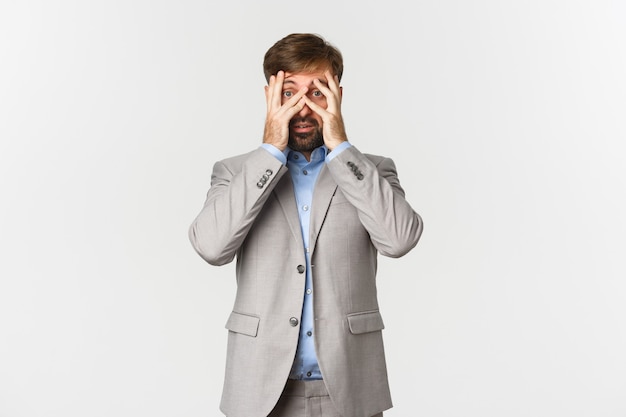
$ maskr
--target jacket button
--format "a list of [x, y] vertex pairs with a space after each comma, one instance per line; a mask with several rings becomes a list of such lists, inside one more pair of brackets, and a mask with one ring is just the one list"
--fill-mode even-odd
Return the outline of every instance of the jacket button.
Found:
[[297, 271], [301, 274], [305, 272], [305, 267], [302, 265], [298, 265], [297, 267]]
[[263, 188], [264, 184], [264, 183], [260, 181], [257, 183], [257, 187], [259, 188]]
[[271, 176], [273, 173], [273, 171], [269, 169], [266, 170], [266, 175]]
[[296, 317], [291, 317], [289, 320], [290, 324], [292, 327], [296, 327], [298, 325], [299, 321]]

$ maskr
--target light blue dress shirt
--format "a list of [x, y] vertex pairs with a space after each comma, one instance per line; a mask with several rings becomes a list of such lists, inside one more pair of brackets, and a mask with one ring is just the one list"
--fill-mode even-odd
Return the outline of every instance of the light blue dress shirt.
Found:
[[324, 164], [330, 161], [340, 153], [351, 145], [346, 141], [335, 148], [331, 153], [327, 153], [325, 145], [314, 150], [311, 155], [311, 160], [307, 161], [303, 154], [293, 151], [288, 148], [282, 152], [272, 145], [266, 144], [260, 145], [287, 166], [293, 183], [304, 246], [304, 250], [306, 261], [306, 272], [303, 308], [300, 323], [299, 341], [289, 379], [305, 380], [322, 379], [315, 350], [314, 341], [313, 287], [309, 246], [309, 229], [311, 208], [314, 188], [317, 178]]

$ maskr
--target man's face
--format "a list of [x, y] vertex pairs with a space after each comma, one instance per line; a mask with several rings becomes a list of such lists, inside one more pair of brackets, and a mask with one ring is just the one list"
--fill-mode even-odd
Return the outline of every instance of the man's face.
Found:
[[[289, 134], [288, 145], [290, 149], [301, 152], [310, 152], [324, 144], [323, 136], [322, 132], [323, 122], [320, 116], [305, 105], [303, 109], [292, 118], [289, 124]], [[323, 83], [321, 84], [328, 85], [323, 71], [311, 73], [292, 73], [286, 72], [283, 84], [282, 99], [283, 103], [295, 94], [303, 87], [308, 87], [307, 96], [314, 102], [326, 110], [327, 104], [326, 98], [320, 90], [314, 85], [313, 80], [316, 79]]]

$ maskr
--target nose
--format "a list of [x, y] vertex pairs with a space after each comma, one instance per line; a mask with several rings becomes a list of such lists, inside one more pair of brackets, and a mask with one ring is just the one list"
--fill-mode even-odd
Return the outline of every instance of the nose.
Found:
[[300, 117], [304, 117], [308, 116], [311, 112], [311, 109], [305, 104], [303, 108], [302, 108], [298, 114]]

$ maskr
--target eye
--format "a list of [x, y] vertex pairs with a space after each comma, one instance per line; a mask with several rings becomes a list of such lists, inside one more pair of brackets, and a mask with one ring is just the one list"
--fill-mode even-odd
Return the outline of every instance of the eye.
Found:
[[289, 98], [293, 96], [293, 92], [291, 91], [283, 91], [283, 93], [284, 97]]
[[312, 93], [313, 97], [322, 97], [323, 95], [321, 91], [317, 90]]

